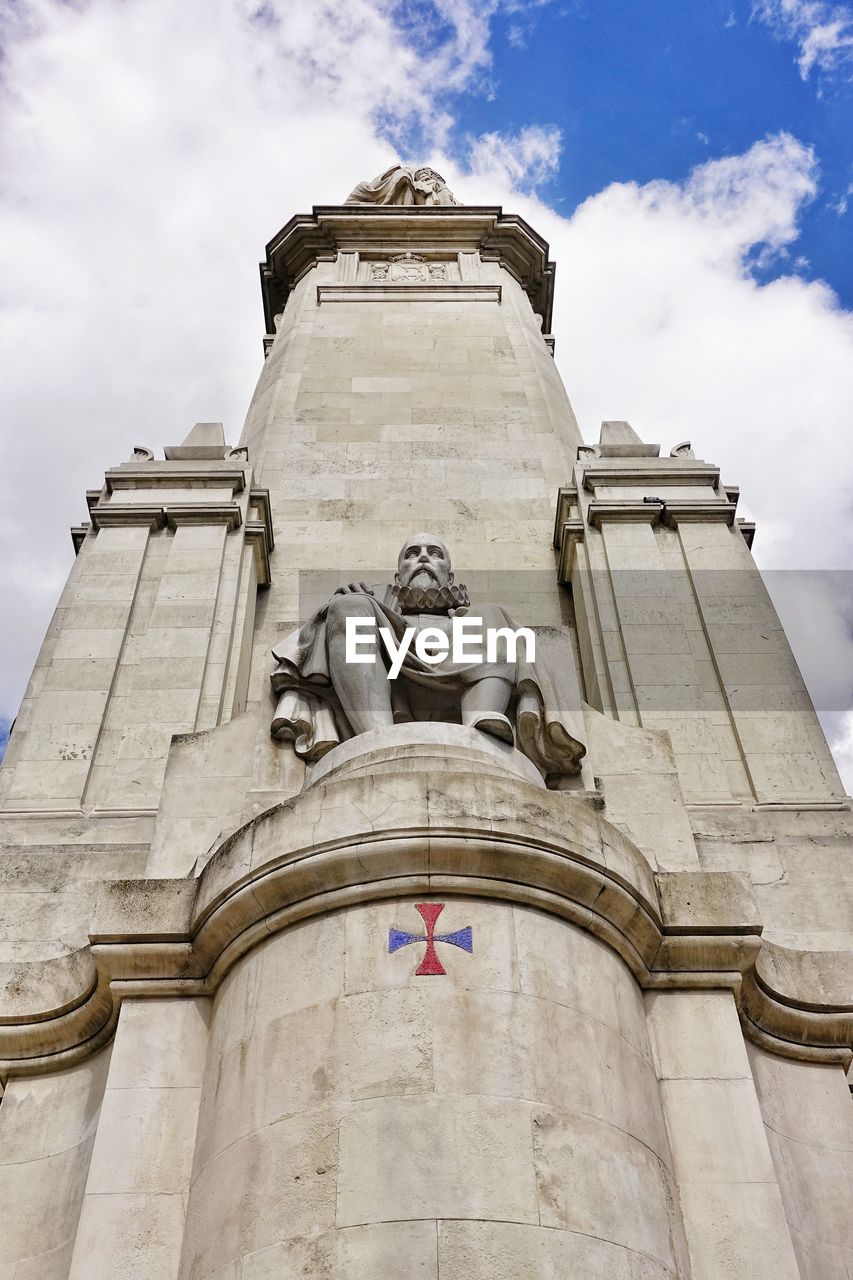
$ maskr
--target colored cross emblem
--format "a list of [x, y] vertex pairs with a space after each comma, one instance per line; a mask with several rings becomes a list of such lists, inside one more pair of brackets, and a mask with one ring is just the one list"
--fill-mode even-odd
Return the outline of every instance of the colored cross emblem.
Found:
[[440, 961], [435, 949], [435, 942], [443, 942], [460, 948], [470, 953], [473, 953], [472, 930], [470, 926], [454, 932], [443, 934], [435, 934], [436, 921], [446, 905], [442, 903], [421, 903], [415, 905], [424, 922], [426, 930], [425, 935], [416, 935], [395, 928], [389, 929], [388, 950], [390, 954], [413, 942], [426, 942], [426, 949], [423, 959], [415, 972], [417, 976], [430, 975], [443, 976], [446, 972]]

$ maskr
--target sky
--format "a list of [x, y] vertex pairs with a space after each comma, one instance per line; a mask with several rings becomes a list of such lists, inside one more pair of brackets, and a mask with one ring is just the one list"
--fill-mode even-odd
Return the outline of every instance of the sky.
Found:
[[85, 492], [136, 446], [178, 442], [196, 420], [221, 420], [235, 442], [260, 368], [263, 325], [256, 265], [266, 243], [294, 212], [342, 201], [355, 184], [400, 159], [434, 164], [464, 203], [499, 204], [523, 214], [548, 241], [558, 264], [554, 321], [559, 366], [587, 439], [595, 441], [602, 418], [625, 418], [664, 451], [683, 439], [741, 489], [741, 512], [758, 522], [755, 554], [780, 609], [845, 779], [853, 784], [853, 6], [819, 0], [79, 0], [0, 0], [0, 741], [15, 712], [72, 559], [68, 527], [85, 519]]

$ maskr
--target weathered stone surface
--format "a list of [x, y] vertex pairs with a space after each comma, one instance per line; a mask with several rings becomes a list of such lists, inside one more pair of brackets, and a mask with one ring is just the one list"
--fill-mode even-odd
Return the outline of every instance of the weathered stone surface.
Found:
[[82, 1211], [69, 1276], [75, 1280], [95, 1275], [175, 1277], [180, 1257], [184, 1228], [184, 1209], [190, 1181], [207, 1038], [207, 1000], [166, 999], [125, 1003], [122, 1008], [87, 1179]]
[[[748, 1280], [848, 1280], [853, 1258], [847, 1203], [853, 1147], [845, 1067], [853, 1034], [851, 816], [799, 673], [734, 513], [738, 494], [683, 444], [663, 459], [625, 423], [605, 423], [598, 446], [584, 446], [546, 341], [554, 279], [546, 244], [512, 214], [439, 204], [344, 206], [294, 218], [270, 244], [263, 279], [268, 355], [237, 452], [217, 424], [200, 424], [160, 462], [142, 448], [89, 495], [90, 526], [74, 533], [79, 555], [42, 649], [0, 775], [0, 1015], [1, 1280], [320, 1280], [534, 1280]], [[339, 746], [309, 780], [299, 755], [270, 736], [269, 653], [347, 581], [381, 583], [406, 531], [428, 528], [451, 546], [472, 592], [551, 638], [583, 685], [585, 761], [567, 790], [545, 791], [518, 752], [471, 729], [434, 722]], [[423, 972], [426, 922], [416, 905], [441, 909], [435, 946], [444, 974]], [[558, 492], [559, 585], [550, 539]]]
[[720, 1276], [797, 1277], [797, 1264], [783, 1214], [781, 1198], [733, 999], [729, 992], [666, 991], [647, 997], [652, 1041], [681, 1206], [692, 1275], [707, 1280]]
[[108, 1050], [71, 1070], [34, 1079], [15, 1080], [7, 1086], [0, 1109], [0, 1190], [4, 1206], [4, 1225], [0, 1237], [0, 1274], [52, 1280], [68, 1274], [68, 1264], [74, 1245], [109, 1061]]
[[805, 1280], [842, 1276], [853, 1255], [853, 1232], [845, 1206], [853, 1173], [853, 1117], [846, 1077], [841, 1067], [784, 1060], [751, 1045], [749, 1055], [780, 1190], [801, 1273]]

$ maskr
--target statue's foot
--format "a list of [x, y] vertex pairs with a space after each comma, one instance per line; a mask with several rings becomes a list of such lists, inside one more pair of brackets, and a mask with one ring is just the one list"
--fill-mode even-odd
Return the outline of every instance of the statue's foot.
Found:
[[502, 741], [514, 747], [514, 733], [512, 725], [507, 716], [498, 712], [482, 712], [471, 717], [470, 726], [497, 738]]

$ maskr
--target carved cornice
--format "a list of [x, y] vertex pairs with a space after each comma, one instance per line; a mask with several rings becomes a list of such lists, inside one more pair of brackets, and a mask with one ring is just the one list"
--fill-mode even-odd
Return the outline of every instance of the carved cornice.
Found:
[[90, 523], [87, 522], [77, 526], [72, 526], [70, 530], [75, 557], [79, 554], [80, 550], [91, 527]]
[[231, 465], [218, 469], [211, 465], [201, 466], [197, 463], [153, 462], [138, 467], [126, 466], [110, 469], [105, 474], [106, 491], [109, 495], [115, 491], [166, 488], [183, 488], [192, 489], [230, 486], [232, 494], [240, 493], [245, 489], [246, 475], [244, 469]]
[[91, 508], [91, 526], [94, 531], [110, 527], [146, 526], [152, 530], [162, 528], [166, 525], [166, 511], [161, 505], [105, 502]]
[[0, 1007], [0, 1077], [55, 1071], [87, 1056], [109, 1040], [123, 996], [210, 995], [241, 956], [272, 934], [300, 921], [382, 898], [433, 894], [475, 896], [535, 907], [588, 930], [619, 954], [645, 989], [731, 987], [747, 1034], [781, 1055], [825, 1062], [849, 1062], [853, 1040], [853, 984], [849, 957], [791, 951], [762, 942], [760, 917], [747, 877], [735, 873], [688, 871], [656, 875], [635, 845], [583, 797], [542, 791], [516, 779], [436, 770], [432, 760], [427, 775], [397, 774], [392, 792], [373, 785], [376, 779], [351, 776], [321, 784], [257, 817], [222, 843], [198, 879], [107, 881], [99, 889], [88, 948], [55, 959], [3, 967], [7, 981]]
[[296, 214], [267, 245], [265, 262], [259, 265], [267, 335], [275, 332], [274, 317], [284, 309], [290, 292], [305, 273], [319, 262], [334, 260], [338, 252], [360, 252], [381, 247], [383, 252], [392, 255], [425, 245], [455, 252], [479, 252], [483, 260], [500, 262], [524, 288], [536, 313], [543, 317], [543, 332], [550, 333], [555, 271], [555, 264], [550, 261], [548, 245], [523, 219], [492, 206], [352, 206], [316, 206], [311, 214]]
[[666, 501], [664, 508], [664, 521], [676, 528], [680, 522], [698, 522], [702, 523], [721, 522], [730, 526], [734, 523], [736, 508], [734, 503], [730, 502], [693, 500], [680, 498]]
[[574, 485], [561, 487], [558, 493], [554, 532], [554, 547], [559, 550], [561, 543], [561, 533], [563, 525], [566, 521], [572, 518], [572, 507], [577, 508], [578, 500], [578, 492]]
[[605, 467], [600, 465], [585, 466], [583, 470], [583, 486], [593, 494], [598, 486], [631, 486], [636, 487], [656, 485], [665, 486], [699, 486], [717, 488], [720, 475], [719, 468], [699, 463], [691, 464], [676, 460], [655, 458], [647, 465], [638, 465], [634, 459], [629, 465]]
[[226, 523], [231, 530], [239, 528], [242, 518], [239, 504], [235, 502], [219, 504], [203, 503], [172, 504], [161, 506], [148, 504], [118, 503], [110, 501], [93, 508], [91, 512], [91, 527], [96, 531], [102, 528], [121, 526], [146, 526], [152, 529], [174, 528], [182, 524], [209, 524]]
[[740, 518], [736, 518], [736, 526], [742, 534], [748, 548], [752, 549], [756, 531], [756, 526], [755, 522]]
[[582, 519], [564, 519], [560, 531], [558, 570], [558, 583], [565, 584], [570, 582], [574, 567], [575, 555], [577, 546], [584, 541], [585, 533], [584, 523]]
[[164, 510], [167, 524], [171, 528], [176, 528], [181, 525], [199, 525], [226, 524], [230, 531], [236, 530], [242, 523], [241, 509], [237, 502], [219, 504], [203, 503], [171, 504]]
[[660, 521], [664, 508], [663, 501], [627, 499], [629, 500], [595, 500], [589, 503], [587, 517], [589, 524], [599, 530], [604, 522], [609, 521], [656, 524]]

